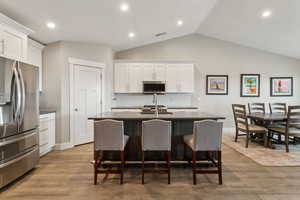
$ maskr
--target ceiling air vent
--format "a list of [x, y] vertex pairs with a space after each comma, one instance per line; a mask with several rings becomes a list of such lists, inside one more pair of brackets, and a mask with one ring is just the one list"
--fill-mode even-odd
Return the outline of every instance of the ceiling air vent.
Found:
[[166, 32], [163, 32], [155, 34], [155, 37], [159, 37], [167, 34]]

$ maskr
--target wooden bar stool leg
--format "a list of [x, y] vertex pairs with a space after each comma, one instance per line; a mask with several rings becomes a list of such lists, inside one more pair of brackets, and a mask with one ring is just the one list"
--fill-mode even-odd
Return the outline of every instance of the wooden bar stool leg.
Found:
[[196, 151], [193, 150], [192, 154], [192, 158], [193, 172], [193, 184], [196, 185], [197, 184], [196, 177]]
[[94, 185], [97, 185], [97, 177], [98, 173], [96, 172], [98, 172], [97, 169], [97, 161], [95, 161], [94, 166]]
[[167, 161], [168, 175], [168, 184], [170, 184], [170, 167], [171, 153], [169, 150], [167, 153]]
[[144, 161], [145, 157], [144, 159], [145, 154], [144, 156], [144, 152], [143, 150], [141, 154], [142, 160], [142, 184], [144, 184]]
[[121, 151], [120, 154], [121, 159], [121, 163], [120, 178], [120, 184], [123, 184], [124, 170], [124, 166], [125, 160], [124, 155], [124, 151]]
[[99, 152], [95, 151], [94, 154], [94, 185], [97, 185], [98, 169], [98, 167], [99, 167], [101, 163], [101, 159], [99, 159]]
[[221, 186], [223, 182], [222, 179], [222, 152], [220, 151], [218, 151], [218, 173], [219, 179], [219, 183]]

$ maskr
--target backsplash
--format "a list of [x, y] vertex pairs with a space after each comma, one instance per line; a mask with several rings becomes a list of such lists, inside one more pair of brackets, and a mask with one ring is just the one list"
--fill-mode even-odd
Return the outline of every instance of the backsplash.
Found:
[[[153, 104], [153, 95], [133, 94], [115, 94], [112, 101], [112, 107], [121, 106], [137, 106]], [[163, 95], [158, 95], [158, 104], [160, 104], [168, 106], [196, 106], [193, 101], [193, 94], [167, 94]]]

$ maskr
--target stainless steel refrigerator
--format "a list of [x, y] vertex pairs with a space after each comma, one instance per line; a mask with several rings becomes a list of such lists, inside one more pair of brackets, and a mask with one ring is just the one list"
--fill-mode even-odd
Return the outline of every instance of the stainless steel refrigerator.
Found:
[[0, 188], [1, 188], [27, 172], [36, 166], [39, 162], [38, 121], [39, 111], [38, 72], [38, 68], [34, 66], [16, 61], [1, 57], [0, 58]]

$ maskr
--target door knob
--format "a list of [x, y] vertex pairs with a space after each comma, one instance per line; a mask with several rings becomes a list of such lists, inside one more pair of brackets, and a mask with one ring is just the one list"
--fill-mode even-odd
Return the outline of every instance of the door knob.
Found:
[[76, 112], [80, 110], [77, 108], [75, 108], [74, 111], [76, 111]]

